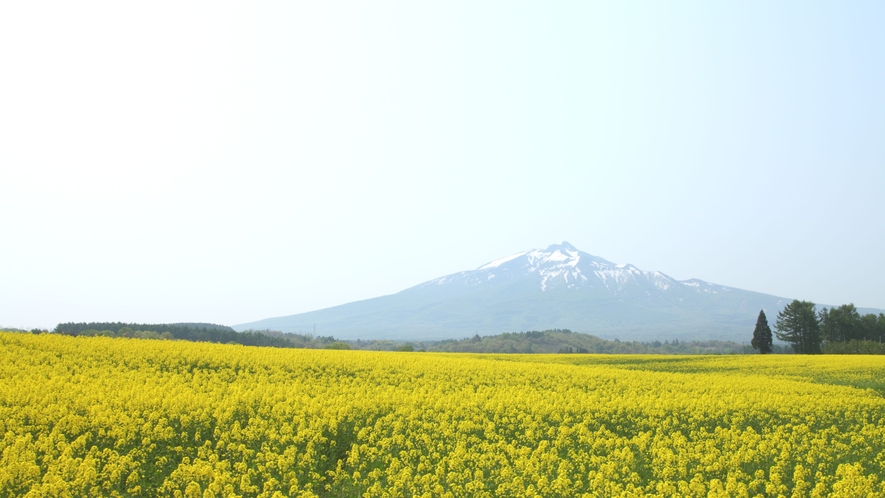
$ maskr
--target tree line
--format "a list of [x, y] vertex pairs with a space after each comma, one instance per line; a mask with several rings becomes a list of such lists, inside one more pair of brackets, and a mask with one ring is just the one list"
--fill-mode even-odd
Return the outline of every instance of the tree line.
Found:
[[205, 342], [288, 348], [321, 348], [334, 341], [334, 338], [305, 336], [268, 331], [254, 331], [238, 332], [227, 326], [205, 323], [143, 324], [116, 322], [84, 322], [80, 323], [62, 323], [57, 325], [53, 332], [73, 336], [100, 336], [158, 339], [172, 339], [196, 342]]
[[499, 354], [634, 354], [740, 354], [751, 353], [752, 349], [747, 346], [733, 342], [713, 340], [705, 341], [681, 341], [677, 339], [651, 342], [608, 340], [589, 334], [574, 332], [568, 329], [550, 329], [541, 331], [507, 332], [495, 335], [481, 336], [477, 335], [459, 340], [451, 339], [436, 341], [415, 341], [402, 344], [391, 341], [350, 341], [352, 349], [393, 350], [408, 350], [434, 352], [461, 352]]
[[[835, 354], [885, 354], [885, 313], [861, 315], [852, 303], [829, 309], [825, 307], [818, 313], [814, 302], [794, 300], [777, 314], [774, 336], [790, 345], [794, 353], [805, 354], [818, 354], [822, 353]], [[761, 353], [771, 353], [773, 346], [773, 336], [763, 309], [758, 317], [751, 345]]]

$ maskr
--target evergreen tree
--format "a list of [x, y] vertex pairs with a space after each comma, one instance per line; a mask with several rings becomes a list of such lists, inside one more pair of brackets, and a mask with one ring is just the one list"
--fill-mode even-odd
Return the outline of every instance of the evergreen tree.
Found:
[[859, 340], [878, 342], [883, 342], [885, 339], [885, 314], [880, 313], [878, 316], [874, 314], [868, 314], [861, 316], [859, 328], [860, 328], [859, 336]]
[[847, 342], [853, 340], [864, 340], [864, 324], [861, 316], [853, 304], [847, 304], [827, 310], [825, 307], [820, 313], [821, 335], [823, 341], [830, 342]]
[[772, 350], [772, 345], [773, 341], [772, 336], [772, 332], [769, 326], [764, 310], [760, 310], [759, 314], [751, 342], [752, 347], [758, 350], [762, 354], [769, 354]]
[[885, 342], [885, 314], [880, 313], [877, 318], [876, 325], [871, 325], [869, 329], [870, 339], [876, 341], [880, 342]]
[[820, 354], [821, 339], [820, 326], [813, 302], [795, 300], [778, 313], [775, 326], [778, 339], [790, 343], [794, 352], [801, 354]]

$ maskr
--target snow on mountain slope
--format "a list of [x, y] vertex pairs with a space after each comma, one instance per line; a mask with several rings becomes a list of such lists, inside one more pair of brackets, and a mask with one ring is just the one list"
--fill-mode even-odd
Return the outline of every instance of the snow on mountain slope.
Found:
[[560, 328], [633, 340], [696, 339], [748, 340], [760, 309], [773, 316], [788, 303], [788, 299], [710, 283], [695, 279], [680, 281], [658, 271], [645, 271], [628, 264], [617, 264], [579, 250], [564, 241], [546, 248], [525, 251], [491, 261], [477, 268], [434, 279], [393, 294], [295, 315], [276, 317], [236, 326], [236, 330], [278, 330], [286, 332], [317, 333], [348, 339], [446, 339], [514, 331]]
[[418, 285], [419, 289], [447, 285], [459, 285], [471, 287], [496, 287], [504, 285], [527, 284], [542, 292], [563, 289], [591, 289], [615, 296], [628, 290], [640, 288], [649, 292], [681, 294], [685, 291], [700, 293], [711, 293], [728, 292], [730, 288], [696, 280], [678, 281], [658, 271], [643, 271], [630, 264], [616, 264], [599, 257], [580, 251], [566, 241], [546, 248], [521, 252], [487, 263], [474, 270], [449, 275]]

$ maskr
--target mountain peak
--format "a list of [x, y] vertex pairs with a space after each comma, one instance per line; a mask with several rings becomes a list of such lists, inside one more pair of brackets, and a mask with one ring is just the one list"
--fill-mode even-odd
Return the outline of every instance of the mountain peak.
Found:
[[513, 254], [509, 256], [492, 261], [478, 268], [477, 270], [488, 270], [496, 268], [525, 256], [528, 260], [528, 264], [534, 266], [541, 264], [548, 263], [559, 264], [566, 263], [570, 266], [575, 266], [580, 258], [580, 251], [568, 242], [565, 241], [561, 244], [553, 244], [544, 249], [534, 249]]
[[776, 312], [786, 304], [786, 299], [736, 289], [696, 280], [678, 281], [658, 271], [644, 271], [629, 264], [617, 265], [600, 257], [580, 251], [567, 241], [540, 249], [532, 249], [494, 260], [476, 269], [455, 273], [426, 282], [394, 294], [302, 314], [270, 319], [237, 326], [237, 330], [269, 329], [304, 333], [320, 326], [323, 333], [346, 339], [375, 338], [408, 340], [457, 338], [469, 335], [560, 328], [618, 335], [623, 339], [719, 339], [742, 340], [755, 322], [759, 309]]
[[566, 241], [564, 241], [560, 244], [554, 244], [549, 246], [544, 250], [547, 252], [553, 252], [557, 250], [564, 251], [579, 251], [573, 245]]

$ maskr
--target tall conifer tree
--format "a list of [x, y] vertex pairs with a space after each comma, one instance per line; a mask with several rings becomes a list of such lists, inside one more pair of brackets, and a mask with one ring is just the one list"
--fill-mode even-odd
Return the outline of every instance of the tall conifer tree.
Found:
[[804, 354], [821, 354], [821, 343], [820, 326], [813, 302], [795, 300], [778, 313], [775, 325], [776, 335], [780, 340], [790, 343], [795, 353]]
[[771, 352], [773, 343], [772, 332], [769, 326], [764, 310], [760, 310], [759, 314], [751, 342], [752, 347], [758, 350], [762, 354], [767, 354]]

